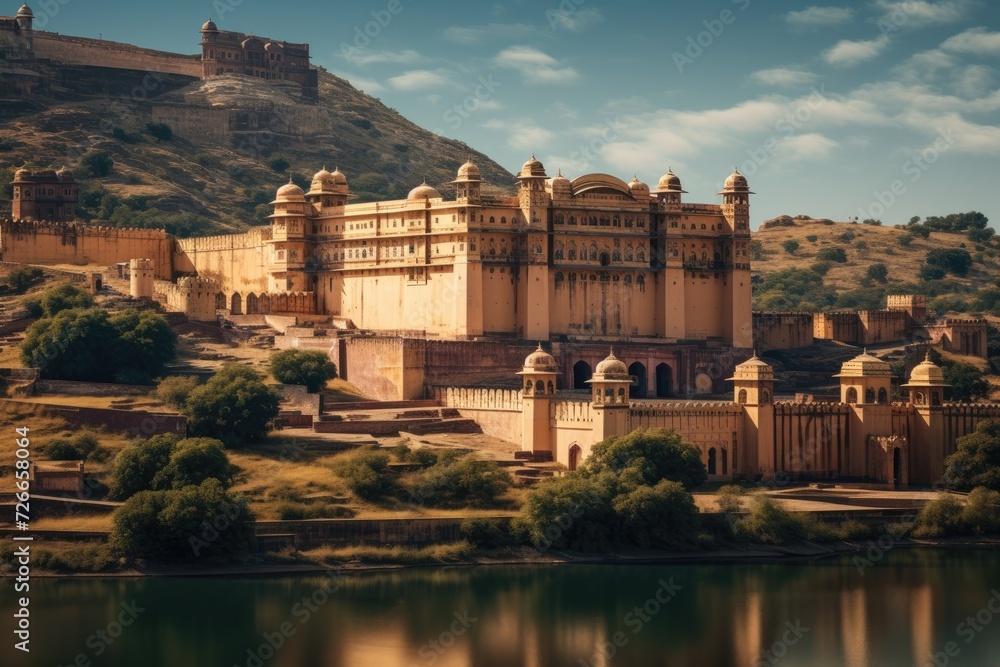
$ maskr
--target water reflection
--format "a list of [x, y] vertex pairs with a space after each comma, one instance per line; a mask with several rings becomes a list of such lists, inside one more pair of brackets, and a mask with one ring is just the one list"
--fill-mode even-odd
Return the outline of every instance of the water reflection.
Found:
[[[35, 580], [32, 587], [33, 650], [30, 662], [17, 659], [9, 641], [0, 648], [1, 664], [66, 665], [82, 653], [96, 665], [156, 665], [380, 667], [420, 665], [487, 667], [577, 665], [636, 667], [775, 664], [810, 667], [926, 664], [948, 641], [960, 641], [962, 652], [951, 665], [984, 665], [1000, 653], [1000, 631], [983, 632], [968, 644], [954, 634], [957, 623], [982, 608], [1000, 582], [1000, 555], [986, 551], [944, 552], [899, 549], [861, 575], [850, 557], [807, 563], [775, 565], [687, 565], [580, 566], [410, 570], [345, 577], [333, 593], [320, 595], [329, 580], [321, 576], [257, 579]], [[145, 609], [99, 657], [87, 639], [114, 620], [125, 602]], [[9, 620], [15, 597], [11, 581], [0, 582], [0, 606]], [[672, 600], [661, 604], [663, 586], [671, 584], [681, 587]]]

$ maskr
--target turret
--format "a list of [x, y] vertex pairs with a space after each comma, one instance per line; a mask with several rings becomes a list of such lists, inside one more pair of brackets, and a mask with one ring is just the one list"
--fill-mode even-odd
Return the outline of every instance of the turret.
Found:
[[540, 343], [538, 349], [526, 358], [522, 370], [518, 374], [522, 380], [522, 451], [535, 452], [552, 452], [549, 423], [549, 405], [551, 398], [555, 396], [558, 366], [554, 357], [543, 350]]
[[34, 16], [32, 10], [24, 3], [18, 11], [15, 18], [18, 28], [18, 40], [19, 54], [21, 58], [33, 58], [33, 20]]
[[456, 180], [452, 182], [456, 187], [456, 201], [460, 203], [477, 204], [481, 203], [481, 190], [482, 178], [478, 168], [470, 159], [458, 169]]
[[129, 263], [130, 273], [130, 297], [137, 299], [141, 298], [148, 299], [152, 299], [154, 291], [154, 267], [152, 259], [131, 259]]
[[927, 406], [940, 407], [944, 400], [944, 389], [950, 386], [945, 380], [942, 368], [933, 363], [930, 359], [929, 349], [924, 360], [913, 369], [908, 382], [900, 387], [909, 390], [909, 401], [913, 406], [923, 407]]
[[841, 372], [833, 377], [840, 378], [841, 386], [841, 403], [867, 405], [889, 403], [891, 376], [891, 369], [888, 363], [872, 355], [868, 354], [866, 350], [863, 354], [842, 364]]
[[755, 353], [750, 359], [736, 366], [734, 376], [727, 380], [734, 382], [734, 397], [737, 404], [754, 406], [770, 404], [773, 400], [774, 372], [771, 366], [757, 357]]

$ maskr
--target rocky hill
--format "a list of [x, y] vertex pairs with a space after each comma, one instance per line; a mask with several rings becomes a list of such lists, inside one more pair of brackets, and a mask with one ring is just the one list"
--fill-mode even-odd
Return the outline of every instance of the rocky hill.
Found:
[[[886, 293], [924, 293], [935, 312], [997, 314], [1000, 245], [995, 238], [971, 240], [969, 230], [954, 232], [930, 231], [926, 225], [891, 227], [817, 219], [806, 216], [782, 216], [763, 223], [753, 237], [753, 259], [755, 310], [821, 310], [882, 307]], [[960, 260], [968, 252], [968, 270], [964, 274], [934, 263], [957, 254]]]
[[[501, 166], [459, 141], [442, 138], [414, 124], [343, 79], [320, 70], [320, 103], [303, 98], [298, 86], [234, 75], [203, 81], [177, 76], [142, 75], [130, 71], [88, 67], [48, 67], [42, 70], [43, 84], [28, 94], [0, 86], [6, 93], [0, 103], [0, 180], [6, 186], [16, 166], [68, 166], [84, 176], [85, 195], [80, 207], [96, 221], [126, 226], [163, 227], [181, 235], [224, 233], [263, 223], [275, 189], [291, 177], [305, 186], [318, 169], [339, 167], [346, 175], [358, 201], [400, 197], [424, 180], [447, 193], [458, 166], [471, 157], [479, 165], [488, 184], [510, 190], [514, 177]], [[81, 164], [94, 152], [108, 154], [115, 164], [105, 177]], [[0, 207], [9, 206], [10, 188], [1, 188]]]

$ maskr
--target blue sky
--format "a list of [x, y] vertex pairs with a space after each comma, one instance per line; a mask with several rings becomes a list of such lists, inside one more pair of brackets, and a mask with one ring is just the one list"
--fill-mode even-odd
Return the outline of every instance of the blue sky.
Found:
[[1000, 227], [1000, 206], [993, 190], [1000, 162], [1000, 13], [992, 0], [834, 2], [817, 4], [757, 0], [665, 1], [533, 0], [493, 3], [380, 0], [278, 3], [261, 0], [176, 0], [172, 2], [49, 0], [54, 13], [32, 2], [47, 30], [131, 42], [172, 51], [196, 53], [200, 23], [210, 16], [222, 28], [311, 43], [314, 63], [342, 76], [422, 126], [468, 143], [513, 171], [533, 152], [553, 176], [558, 168], [570, 178], [595, 170], [654, 183], [671, 165], [694, 202], [713, 202], [724, 178], [739, 164], [757, 194], [752, 207], [754, 224], [783, 213], [835, 218], [877, 217], [892, 225], [919, 216], [980, 209]]

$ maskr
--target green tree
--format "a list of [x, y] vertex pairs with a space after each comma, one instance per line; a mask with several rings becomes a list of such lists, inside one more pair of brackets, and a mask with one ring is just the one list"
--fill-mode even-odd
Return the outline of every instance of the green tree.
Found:
[[109, 544], [116, 555], [129, 561], [144, 560], [163, 562], [185, 562], [204, 557], [214, 560], [233, 560], [247, 552], [253, 541], [253, 516], [244, 498], [229, 495], [218, 480], [209, 479], [199, 486], [188, 486], [180, 490], [160, 491], [143, 491], [130, 498], [115, 514]]
[[878, 283], [885, 284], [887, 283], [888, 273], [887, 266], [883, 263], [876, 263], [869, 266], [867, 270], [867, 276]]
[[289, 161], [283, 157], [279, 156], [270, 157], [267, 162], [268, 166], [274, 171], [280, 173], [285, 172], [290, 166]]
[[279, 399], [278, 394], [264, 384], [260, 374], [248, 367], [232, 363], [225, 365], [207, 382], [191, 391], [182, 412], [189, 418], [188, 427], [191, 435], [216, 438], [222, 441], [228, 446], [237, 446], [258, 440], [268, 433], [279, 410]]
[[568, 548], [583, 551], [601, 551], [609, 548], [614, 540], [613, 530], [616, 520], [612, 504], [617, 491], [617, 482], [612, 472], [594, 476], [585, 476], [577, 472], [542, 483], [528, 494], [516, 519], [514, 529], [539, 550]]
[[952, 400], [972, 402], [988, 397], [991, 389], [990, 385], [983, 372], [973, 365], [964, 363], [951, 363], [944, 366], [943, 371], [946, 382], [951, 385], [950, 394]]
[[639, 429], [625, 436], [612, 437], [595, 445], [582, 467], [587, 474], [600, 474], [606, 472], [613, 472], [627, 480], [632, 485], [642, 484], [653, 486], [663, 479], [679, 482], [689, 489], [704, 483], [707, 479], [707, 471], [697, 448], [684, 442], [676, 431], [660, 428]]
[[454, 505], [488, 506], [493, 504], [511, 488], [513, 481], [509, 473], [494, 461], [481, 460], [466, 456], [456, 460], [446, 461], [433, 466], [423, 474], [419, 488], [433, 490], [424, 500], [431, 506]]
[[846, 251], [842, 248], [823, 248], [818, 252], [816, 256], [818, 260], [823, 260], [838, 263], [847, 263], [847, 258]]
[[144, 383], [157, 376], [162, 374], [166, 364], [176, 357], [177, 337], [163, 316], [153, 311], [128, 309], [112, 317], [110, 321], [116, 332], [115, 349], [115, 359], [116, 363], [115, 376], [118, 381], [132, 383]]
[[904, 233], [899, 236], [898, 242], [900, 246], [905, 247], [909, 246], [913, 242], [914, 238], [913, 234], [909, 233]]
[[148, 440], [139, 440], [123, 449], [115, 458], [111, 473], [109, 487], [109, 497], [115, 500], [125, 500], [142, 491], [152, 489], [154, 480], [159, 472], [168, 465], [174, 448], [180, 437], [172, 434], [156, 435]]
[[85, 460], [98, 450], [99, 442], [96, 436], [89, 432], [79, 432], [68, 438], [58, 438], [52, 441], [44, 447], [44, 453], [49, 460]]
[[944, 269], [938, 266], [925, 265], [921, 267], [918, 273], [918, 277], [922, 280], [927, 281], [941, 280], [945, 277], [946, 273]]
[[972, 265], [972, 258], [970, 254], [967, 250], [956, 248], [950, 248], [944, 249], [938, 248], [927, 252], [926, 261], [929, 266], [936, 266], [959, 277], [967, 275]]
[[113, 344], [116, 337], [116, 332], [109, 319], [107, 312], [98, 308], [61, 311], [51, 318], [43, 318], [31, 325], [21, 346], [20, 357], [25, 366], [40, 368], [43, 377], [56, 379], [88, 381], [109, 381], [113, 378], [114, 364]]
[[956, 451], [946, 458], [943, 482], [948, 488], [960, 491], [969, 491], [978, 486], [1000, 491], [1000, 421], [992, 420], [984, 420], [977, 424], [975, 431], [956, 440]]
[[339, 462], [335, 470], [346, 482], [351, 491], [361, 499], [372, 501], [379, 500], [395, 490], [395, 480], [389, 471], [390, 455], [384, 452], [368, 450], [361, 450]]
[[114, 165], [114, 160], [108, 152], [104, 151], [92, 151], [82, 156], [80, 167], [78, 174], [84, 178], [103, 178], [108, 176], [112, 173]]
[[317, 392], [326, 386], [327, 381], [337, 376], [336, 366], [332, 363], [326, 353], [316, 350], [301, 350], [293, 348], [273, 353], [270, 360], [271, 368], [271, 373], [276, 380], [284, 384], [299, 385], [306, 385], [308, 392]]
[[163, 379], [158, 383], [155, 395], [157, 399], [170, 406], [176, 409], [182, 409], [186, 403], [189, 395], [199, 384], [199, 379], [195, 376], [170, 376]]
[[39, 317], [51, 317], [64, 310], [79, 308], [89, 308], [93, 306], [93, 297], [86, 291], [70, 283], [63, 283], [49, 288], [42, 293], [25, 299], [24, 304], [32, 316]]
[[154, 476], [150, 488], [155, 490], [180, 489], [186, 486], [198, 485], [210, 478], [219, 480], [226, 488], [230, 485], [233, 471], [222, 442], [211, 438], [188, 438], [178, 442], [173, 447], [168, 464]]
[[658, 544], [684, 543], [693, 539], [699, 526], [698, 511], [693, 498], [680, 482], [663, 479], [654, 486], [639, 486], [626, 493], [616, 496], [612, 503], [618, 524], [619, 538], [645, 548]]
[[14, 293], [23, 293], [43, 276], [43, 269], [36, 267], [20, 266], [11, 270], [6, 279], [6, 283]]
[[800, 246], [799, 242], [793, 239], [790, 239], [783, 242], [782, 245], [783, 248], [787, 254], [794, 255]]

